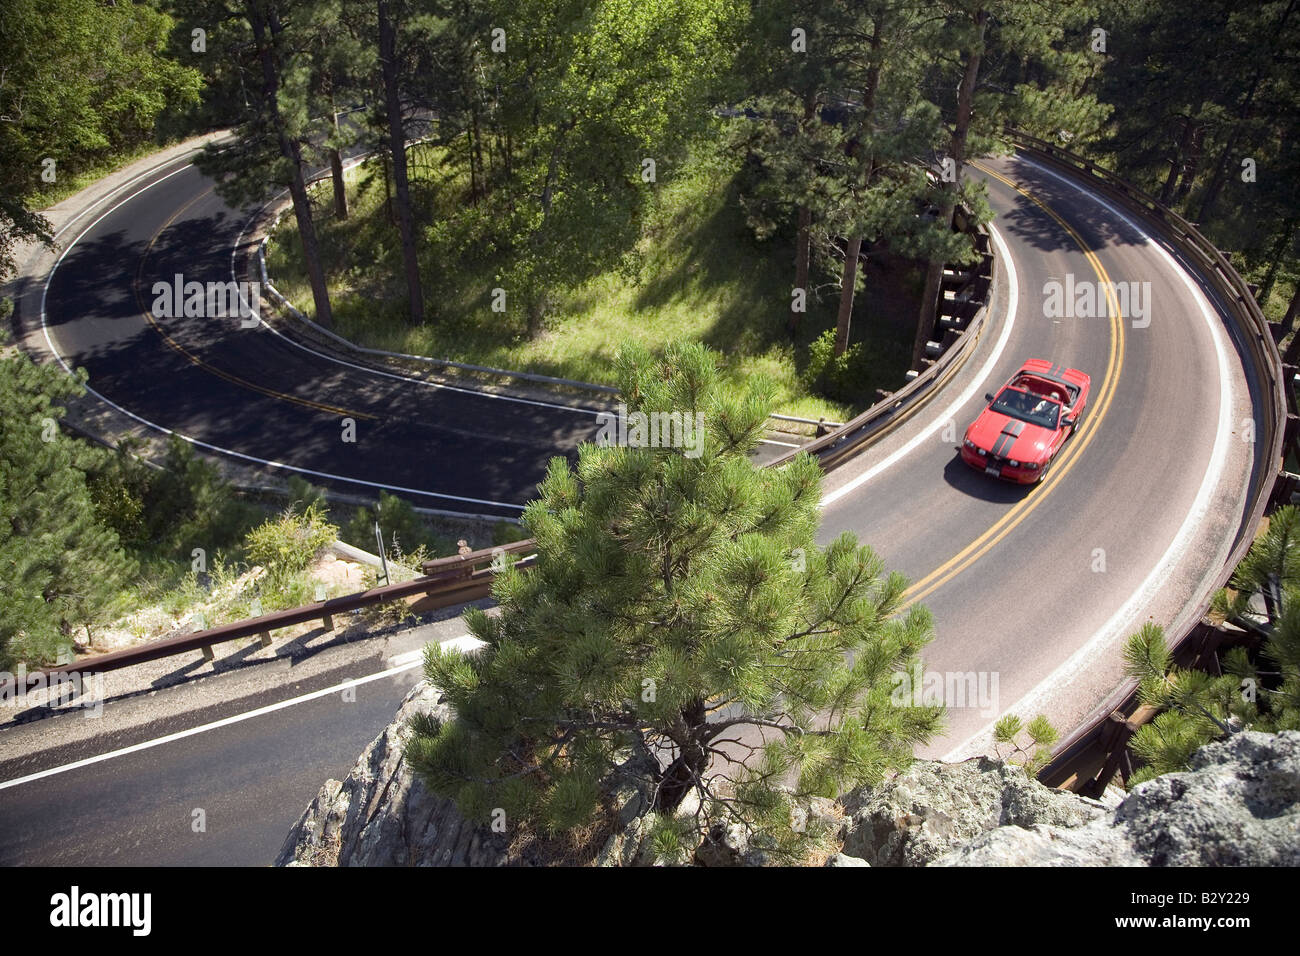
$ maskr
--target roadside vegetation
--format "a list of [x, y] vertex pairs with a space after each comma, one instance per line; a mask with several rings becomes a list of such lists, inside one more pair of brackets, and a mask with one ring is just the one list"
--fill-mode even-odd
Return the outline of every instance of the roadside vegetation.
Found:
[[1140, 727], [1129, 745], [1140, 764], [1128, 782], [1130, 786], [1162, 774], [1185, 770], [1192, 755], [1205, 744], [1243, 730], [1274, 732], [1300, 729], [1300, 509], [1288, 504], [1269, 516], [1267, 531], [1258, 537], [1226, 588], [1214, 595], [1212, 615], [1246, 630], [1248, 641], [1221, 650], [1207, 669], [1176, 666], [1161, 627], [1150, 623], [1130, 638], [1125, 651], [1126, 671], [1139, 682], [1139, 702], [1159, 710], [1154, 719]]
[[[859, 301], [863, 330], [831, 379], [822, 376], [830, 358], [814, 347], [817, 336], [833, 338], [835, 311], [832, 297], [816, 298], [793, 340], [785, 327], [792, 242], [757, 242], [739, 203], [742, 156], [704, 141], [673, 180], [656, 190], [639, 239], [617, 262], [573, 288], [554, 288], [545, 332], [530, 337], [525, 312], [513, 306], [507, 289], [505, 312], [492, 312], [493, 294], [508, 259], [503, 253], [473, 254], [466, 244], [490, 245], [490, 237], [462, 234], [482, 227], [484, 220], [468, 202], [468, 183], [446, 174], [449, 149], [428, 145], [411, 148], [412, 187], [443, 228], [431, 230], [421, 252], [422, 270], [437, 319], [414, 327], [408, 320], [399, 253], [389, 241], [380, 163], [376, 160], [349, 172], [349, 218], [321, 217], [321, 253], [331, 284], [335, 330], [350, 340], [369, 347], [613, 385], [613, 357], [619, 343], [636, 343], [658, 352], [675, 340], [699, 340], [721, 352], [723, 381], [736, 388], [752, 375], [765, 375], [778, 385], [774, 409], [790, 415], [842, 421], [872, 402], [875, 387], [898, 387], [908, 366], [911, 326], [891, 319], [890, 308], [919, 297], [918, 284], [898, 262]], [[268, 244], [268, 269], [278, 289], [298, 304], [311, 301], [301, 242], [291, 220], [284, 219]], [[314, 207], [323, 210], [331, 200], [327, 182], [313, 189]]]
[[667, 347], [660, 358], [630, 346], [614, 360], [619, 386], [630, 409], [649, 414], [679, 409], [703, 415], [706, 440], [701, 456], [689, 459], [680, 449], [583, 445], [576, 468], [557, 457], [523, 521], [537, 543], [537, 564], [526, 574], [512, 568], [496, 577], [497, 617], [471, 610], [465, 621], [486, 646], [473, 655], [427, 648], [425, 676], [446, 693], [455, 721], [417, 720], [406, 758], [435, 793], [454, 798], [469, 819], [490, 823], [501, 813], [515, 833], [536, 833], [561, 843], [600, 831], [612, 795], [620, 786], [648, 780], [647, 844], [667, 863], [689, 858], [701, 842], [737, 829], [778, 859], [791, 863], [827, 853], [826, 837], [800, 809], [813, 797], [831, 798], [908, 765], [914, 748], [941, 731], [943, 707], [894, 703], [894, 674], [919, 664], [916, 657], [933, 636], [932, 617], [921, 604], [902, 610], [906, 581], [847, 532], [823, 549], [813, 540], [819, 523], [820, 469], [806, 454], [779, 470], [757, 467], [748, 454], [761, 435], [775, 389], [758, 377], [741, 389], [724, 388], [715, 367], [721, 358], [697, 344]]
[[109, 642], [139, 642], [182, 629], [194, 630], [364, 589], [378, 581], [373, 569], [347, 574], [342, 562], [321, 564], [322, 551], [338, 539], [372, 553], [376, 551], [375, 521], [379, 524], [394, 581], [414, 576], [422, 560], [456, 553], [458, 534], [478, 536], [477, 548], [516, 539], [522, 532], [506, 523], [472, 532], [444, 520], [436, 530], [403, 499], [384, 493], [376, 506], [329, 508], [322, 490], [294, 477], [282, 499], [244, 495], [228, 484], [213, 463], [196, 455], [189, 443], [173, 438], [161, 462], [146, 463], [129, 442], [113, 452], [73, 436], [61, 426], [64, 402], [81, 394], [80, 382], [52, 366], [39, 366], [15, 351], [0, 362], [0, 490], [0, 670], [22, 661], [33, 667]]

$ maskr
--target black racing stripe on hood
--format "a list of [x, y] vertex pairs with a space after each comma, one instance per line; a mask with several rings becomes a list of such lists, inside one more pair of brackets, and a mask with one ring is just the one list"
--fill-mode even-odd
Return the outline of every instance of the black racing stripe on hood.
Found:
[[1000, 457], [1006, 457], [1025, 427], [1025, 422], [1018, 420], [1012, 420], [1005, 425], [999, 437], [995, 442], [992, 450], [994, 454]]

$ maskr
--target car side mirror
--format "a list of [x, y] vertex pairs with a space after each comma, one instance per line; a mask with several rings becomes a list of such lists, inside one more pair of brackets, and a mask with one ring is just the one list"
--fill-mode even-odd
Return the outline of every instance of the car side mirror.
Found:
[[1076, 420], [1074, 417], [1067, 417], [1063, 419], [1063, 424], [1067, 427], [1074, 427]]
[[993, 393], [989, 392], [990, 393], [986, 393], [984, 397], [986, 402], [992, 402], [995, 397]]

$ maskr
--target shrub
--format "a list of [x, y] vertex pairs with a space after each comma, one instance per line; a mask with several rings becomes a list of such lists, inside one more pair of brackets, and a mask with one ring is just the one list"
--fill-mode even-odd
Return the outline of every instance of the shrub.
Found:
[[300, 511], [291, 506], [278, 517], [267, 521], [248, 532], [244, 540], [249, 560], [264, 566], [273, 580], [283, 582], [293, 575], [306, 569], [313, 559], [338, 537], [338, 528], [328, 522], [325, 512], [318, 503], [313, 502]]

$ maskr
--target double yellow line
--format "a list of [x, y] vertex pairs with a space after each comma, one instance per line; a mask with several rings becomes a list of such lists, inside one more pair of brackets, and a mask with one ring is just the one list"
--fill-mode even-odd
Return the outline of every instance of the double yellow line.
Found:
[[196, 366], [217, 377], [236, 385], [270, 397], [344, 417], [357, 419], [378, 420], [379, 416], [317, 402], [275, 390], [252, 382], [211, 365], [189, 351], [175, 340], [157, 323], [150, 309], [146, 307], [142, 294], [144, 266], [159, 236], [180, 216], [192, 206], [212, 192], [214, 187], [209, 187], [179, 208], [156, 230], [139, 262], [135, 278], [134, 295], [141, 314], [168, 345]]
[[975, 161], [973, 165], [1027, 198], [1059, 224], [1080, 248], [1105, 289], [1111, 328], [1110, 348], [1107, 366], [1101, 387], [1095, 391], [1085, 412], [1086, 420], [1054, 462], [1048, 476], [977, 539], [942, 565], [909, 587], [905, 594], [903, 609], [924, 598], [972, 565], [1025, 520], [1066, 476], [1091, 442], [1111, 405], [1122, 369], [1125, 337], [1124, 322], [1109, 276], [1096, 255], [1075, 229], [1050, 207], [1022, 187]]

